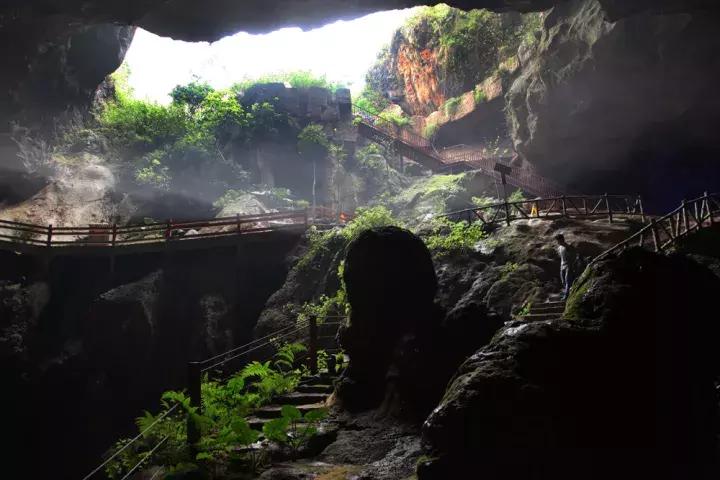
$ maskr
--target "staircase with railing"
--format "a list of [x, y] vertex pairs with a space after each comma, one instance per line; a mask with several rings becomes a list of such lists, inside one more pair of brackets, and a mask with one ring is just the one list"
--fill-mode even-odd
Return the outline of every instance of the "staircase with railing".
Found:
[[383, 143], [391, 142], [399, 154], [412, 160], [435, 172], [471, 170], [478, 171], [487, 176], [496, 180], [501, 180], [501, 174], [494, 170], [498, 163], [505, 165], [510, 170], [506, 177], [507, 183], [531, 194], [543, 197], [550, 197], [559, 196], [566, 192], [565, 188], [527, 169], [509, 165], [506, 160], [489, 156], [478, 150], [467, 151], [459, 153], [444, 152], [436, 150], [431, 141], [408, 128], [397, 125], [355, 105], [357, 129], [359, 134], [370, 140]]
[[678, 208], [659, 218], [651, 218], [649, 224], [626, 239], [595, 258], [591, 263], [604, 259], [633, 247], [644, 247], [659, 253], [667, 251], [689, 235], [714, 225], [720, 223], [720, 193], [709, 194], [705, 192], [703, 196], [690, 201], [683, 201]]

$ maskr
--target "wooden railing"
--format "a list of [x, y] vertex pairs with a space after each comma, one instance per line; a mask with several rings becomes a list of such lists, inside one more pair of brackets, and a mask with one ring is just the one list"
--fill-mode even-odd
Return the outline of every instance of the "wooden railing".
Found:
[[683, 201], [678, 208], [660, 218], [651, 218], [649, 224], [625, 240], [595, 258], [591, 264], [632, 247], [642, 247], [649, 248], [657, 252], [663, 252], [690, 234], [720, 222], [720, 193], [710, 194], [706, 192], [703, 196], [690, 201]]
[[59, 227], [52, 225], [43, 226], [0, 219], [0, 243], [52, 248], [73, 247], [115, 247], [130, 245], [145, 245], [169, 242], [183, 242], [196, 240], [259, 233], [297, 228], [306, 228], [312, 224], [326, 221], [334, 223], [348, 221], [352, 217], [344, 212], [339, 215], [324, 207], [316, 207], [314, 214], [312, 208], [273, 213], [249, 215], [242, 215], [193, 221], [176, 222], [171, 220], [138, 225], [98, 225]]
[[465, 220], [469, 222], [479, 221], [488, 225], [502, 223], [509, 225], [512, 221], [535, 218], [542, 219], [550, 219], [563, 217], [574, 218], [607, 218], [611, 224], [615, 215], [631, 216], [638, 216], [643, 222], [646, 220], [641, 197], [605, 194], [593, 196], [564, 196], [498, 203], [452, 212], [442, 215], [455, 221]]
[[[355, 112], [360, 121], [360, 126], [371, 132], [375, 131], [409, 149], [415, 150], [422, 156], [427, 157], [426, 166], [436, 171], [461, 168], [468, 170], [476, 170], [496, 180], [501, 180], [500, 174], [494, 170], [496, 164], [501, 163], [510, 168], [510, 173], [506, 175], [506, 179], [509, 184], [537, 196], [546, 197], [558, 196], [568, 192], [566, 188], [539, 175], [528, 169], [510, 166], [506, 160], [487, 155], [477, 150], [464, 152], [437, 151], [430, 140], [416, 133], [408, 128], [399, 126], [355, 105]], [[368, 137], [361, 127], [358, 131]]]

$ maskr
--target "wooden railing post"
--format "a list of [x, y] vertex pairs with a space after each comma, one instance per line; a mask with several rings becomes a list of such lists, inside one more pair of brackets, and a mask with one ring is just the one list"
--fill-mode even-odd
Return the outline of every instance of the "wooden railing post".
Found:
[[169, 218], [166, 222], [165, 238], [167, 242], [168, 240], [169, 242], [171, 235], [172, 222]]
[[605, 193], [604, 196], [605, 203], [607, 211], [609, 222], [609, 223], [613, 224], [613, 217], [611, 207], [607, 193]]
[[689, 233], [690, 226], [689, 221], [688, 214], [687, 203], [685, 199], [683, 199], [681, 203], [681, 208], [682, 206], [681, 213], [683, 222], [685, 229], [685, 234]]
[[712, 209], [710, 205], [710, 200], [709, 195], [707, 191], [705, 191], [704, 194], [704, 201], [707, 209], [710, 226], [714, 225], [714, 221]]
[[583, 197], [583, 207], [585, 215], [586, 216], [590, 215], [589, 214], [587, 204], [587, 198]]
[[51, 247], [52, 242], [53, 230], [53, 226], [54, 225], [50, 224], [48, 226], [47, 240], [46, 241], [47, 247]]
[[642, 197], [638, 195], [637, 200], [642, 223], [646, 223], [646, 218], [644, 213], [644, 209], [642, 199]]
[[237, 215], [236, 213], [236, 222], [237, 230], [238, 234], [241, 233], [241, 220], [239, 212]]
[[311, 316], [309, 320], [309, 343], [308, 347], [309, 359], [309, 363], [308, 367], [312, 375], [316, 375], [318, 372], [317, 349], [318, 334], [317, 325], [317, 319], [315, 316]]
[[[201, 364], [197, 362], [190, 362], [188, 365], [188, 389], [190, 400], [190, 405], [197, 409], [197, 413], [200, 414], [202, 409], [201, 388], [202, 375], [201, 372]], [[192, 446], [199, 442], [201, 435], [201, 433], [197, 425], [190, 414], [187, 418], [187, 444]]]
[[567, 211], [566, 198], [564, 194], [561, 198], [562, 215], [563, 217], [567, 217]]
[[536, 218], [540, 218], [540, 213], [539, 202], [537, 201], [534, 202], [535, 210], [535, 214]]
[[654, 244], [655, 252], [659, 252], [660, 250], [660, 242], [659, 240], [657, 226], [655, 218], [651, 219], [651, 228], [653, 240]]
[[117, 239], [117, 223], [114, 223], [112, 227], [111, 246], [114, 247], [115, 247]]

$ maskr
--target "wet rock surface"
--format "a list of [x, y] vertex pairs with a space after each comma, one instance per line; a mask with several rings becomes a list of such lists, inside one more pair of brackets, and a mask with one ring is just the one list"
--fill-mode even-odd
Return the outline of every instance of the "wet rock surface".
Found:
[[712, 478], [716, 473], [717, 400], [713, 385], [718, 374], [718, 357], [712, 344], [717, 333], [711, 306], [693, 301], [698, 296], [718, 295], [720, 283], [710, 271], [685, 258], [668, 258], [642, 251], [631, 251], [614, 260], [595, 265], [576, 286], [563, 319], [530, 323], [501, 329], [488, 346], [479, 350], [460, 367], [440, 403], [423, 426], [423, 440], [431, 459], [420, 464], [419, 479], [463, 478], [481, 467], [487, 478], [507, 479], [542, 478], [575, 478], [580, 468], [586, 478], [604, 478], [621, 470], [624, 478], [648, 474], [654, 478]]

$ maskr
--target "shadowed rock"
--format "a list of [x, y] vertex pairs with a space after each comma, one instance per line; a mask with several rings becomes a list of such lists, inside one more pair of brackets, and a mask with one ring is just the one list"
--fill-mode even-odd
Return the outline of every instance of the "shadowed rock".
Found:
[[717, 427], [717, 400], [713, 385], [718, 373], [718, 355], [714, 346], [718, 329], [713, 307], [707, 300], [720, 293], [720, 282], [710, 271], [686, 259], [662, 257], [643, 251], [631, 251], [616, 259], [592, 267], [576, 286], [563, 320], [537, 322], [501, 330], [492, 342], [465, 362], [453, 379], [443, 399], [424, 425], [423, 440], [434, 459], [419, 466], [419, 479], [462, 478], [470, 472], [482, 472], [486, 479], [562, 478], [608, 478], [622, 472], [621, 478], [717, 478], [714, 469]]

